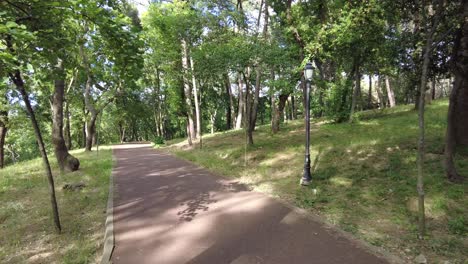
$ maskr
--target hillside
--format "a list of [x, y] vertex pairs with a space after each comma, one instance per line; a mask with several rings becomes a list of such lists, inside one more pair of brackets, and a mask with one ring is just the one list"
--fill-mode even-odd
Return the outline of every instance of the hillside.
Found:
[[[439, 99], [427, 107], [427, 150], [425, 170], [426, 210], [428, 235], [423, 242], [417, 240], [416, 211], [417, 200], [416, 185], [417, 113], [409, 106], [399, 106], [395, 108], [358, 113], [358, 122], [351, 124], [341, 124], [313, 123], [311, 133], [311, 152], [313, 185], [309, 187], [299, 187], [299, 180], [302, 173], [304, 149], [304, 128], [302, 119], [282, 125], [280, 134], [272, 135], [269, 126], [260, 127], [255, 133], [255, 146], [246, 148], [244, 131], [227, 132], [204, 136], [202, 150], [197, 143], [191, 150], [184, 142], [172, 143], [166, 150], [227, 177], [236, 179], [257, 191], [264, 192], [321, 215], [326, 221], [352, 234], [405, 259], [410, 260], [422, 252], [431, 263], [441, 263], [447, 259], [452, 263], [462, 263], [468, 259], [467, 222], [468, 217], [466, 185], [451, 184], [445, 179], [442, 163], [448, 101]], [[460, 157], [457, 164], [464, 175], [468, 175], [468, 157]]]

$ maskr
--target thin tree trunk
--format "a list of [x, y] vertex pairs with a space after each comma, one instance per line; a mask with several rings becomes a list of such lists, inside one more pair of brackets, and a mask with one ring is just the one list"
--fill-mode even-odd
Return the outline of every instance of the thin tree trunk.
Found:
[[297, 119], [297, 111], [295, 103], [295, 98], [292, 94], [291, 97], [291, 106], [292, 118], [293, 120]]
[[0, 168], [4, 168], [5, 165], [4, 160], [4, 154], [5, 140], [8, 129], [7, 125], [8, 121], [8, 111], [0, 111]]
[[81, 147], [84, 148], [86, 147], [86, 128], [87, 124], [85, 120], [82, 125], [81, 132]]
[[58, 208], [55, 192], [55, 188], [54, 181], [49, 161], [47, 155], [44, 142], [42, 136], [37, 120], [28, 95], [26, 91], [24, 86], [24, 82], [19, 71], [17, 71], [13, 74], [10, 74], [10, 77], [20, 93], [22, 97], [31, 120], [31, 121], [42, 158], [48, 181], [50, 200], [52, 208], [53, 219], [57, 232], [61, 233], [61, 227]]
[[418, 205], [419, 222], [418, 224], [419, 238], [423, 239], [426, 227], [425, 222], [425, 206], [424, 201], [425, 197], [424, 188], [424, 166], [425, 144], [425, 93], [427, 82], [427, 77], [429, 65], [431, 58], [431, 54], [434, 32], [437, 26], [438, 16], [442, 9], [442, 5], [441, 1], [438, 1], [438, 10], [432, 26], [428, 31], [426, 42], [423, 53], [423, 60], [419, 90], [418, 122], [419, 130], [417, 165], [418, 174], [417, 179]]
[[436, 78], [437, 77], [433, 76], [432, 81], [431, 99], [434, 100], [436, 99]]
[[192, 100], [191, 102], [192, 94], [192, 90], [189, 83], [187, 76], [189, 72], [188, 51], [186, 40], [182, 38], [181, 42], [182, 54], [183, 81], [184, 89], [185, 102], [188, 130], [188, 135], [190, 138], [188, 142], [191, 147], [192, 145], [192, 140], [197, 138], [196, 137], [194, 122], [193, 117]]
[[386, 107], [385, 102], [384, 96], [381, 89], [381, 79], [378, 75], [377, 77], [377, 81], [376, 82], [375, 89], [377, 93], [378, 98], [377, 96], [379, 107], [379, 109], [385, 108]]
[[211, 134], [214, 134], [215, 130], [215, 124], [217, 111], [215, 109], [214, 113], [210, 113], [210, 126]]
[[275, 95], [272, 94], [271, 97], [271, 125], [272, 133], [275, 134], [279, 131], [279, 112], [277, 108], [276, 100]]
[[232, 116], [234, 112], [233, 98], [232, 94], [230, 80], [229, 81], [229, 76], [226, 72], [225, 74], [223, 74], [225, 88], [228, 101], [227, 99], [228, 106], [226, 110], [226, 129], [229, 130], [232, 128], [233, 124], [232, 120]]
[[196, 137], [199, 138], [200, 138], [201, 132], [201, 115], [200, 106], [198, 98], [198, 94], [195, 76], [194, 73], [194, 64], [193, 59], [194, 58], [190, 57], [190, 61], [191, 69], [193, 91], [195, 104], [196, 125]]
[[68, 150], [71, 150], [72, 148], [71, 128], [70, 114], [69, 107], [69, 102], [65, 101], [64, 100], [65, 107], [65, 111], [64, 113], [65, 117], [64, 136], [65, 143]]
[[373, 75], [369, 74], [369, 82], [368, 99], [368, 104], [367, 102], [368, 109], [372, 109], [372, 76]]
[[242, 73], [239, 73], [238, 76], [238, 108], [236, 122], [235, 128], [236, 130], [241, 129], [242, 123], [244, 104], [243, 88], [243, 82]]
[[186, 130], [189, 146], [192, 146], [193, 144], [192, 137], [191, 133], [194, 131], [191, 131], [191, 125], [194, 125], [192, 124], [194, 123], [190, 124], [189, 119], [188, 117], [187, 120]]
[[246, 87], [245, 96], [245, 128], [247, 131], [247, 140], [249, 145], [253, 145], [253, 131], [255, 126], [252, 119], [253, 117], [253, 105], [251, 91], [251, 86], [249, 81], [250, 77], [250, 67], [248, 67], [247, 70], [247, 75], [243, 74], [244, 79]]
[[61, 171], [74, 171], [78, 170], [80, 163], [74, 156], [70, 155], [66, 146], [65, 141], [63, 135], [63, 108], [65, 87], [65, 83], [64, 78], [65, 73], [63, 70], [62, 63], [63, 62], [59, 61], [58, 65], [58, 70], [60, 75], [61, 75], [59, 79], [55, 80], [55, 87], [53, 95], [52, 104], [52, 118], [53, 122], [52, 127], [52, 143], [54, 146], [54, 150], [55, 154], [59, 167]]
[[388, 76], [385, 76], [385, 82], [388, 98], [390, 108], [394, 107], [396, 105], [395, 100], [395, 96], [392, 88], [390, 84], [390, 81]]
[[[93, 142], [96, 133], [95, 128], [95, 124], [98, 113], [94, 105], [93, 99], [91, 95], [92, 81], [90, 66], [86, 52], [84, 48], [84, 43], [80, 47], [80, 51], [87, 78], [85, 86], [84, 97], [85, 105], [90, 114], [90, 120], [87, 121], [86, 130], [85, 151], [89, 152], [92, 150]], [[84, 31], [88, 31], [87, 25]]]
[[262, 68], [259, 66], [257, 66], [256, 71], [256, 80], [254, 97], [252, 110], [251, 113], [250, 127], [252, 132], [255, 130], [258, 112], [258, 107], [260, 95], [261, 85], [261, 76]]
[[352, 98], [351, 110], [350, 112], [349, 121], [350, 123], [353, 122], [353, 117], [355, 110], [357, 102], [357, 99], [359, 95], [360, 91], [360, 81], [361, 79], [359, 63], [355, 62], [354, 69], [353, 71], [355, 75], [355, 85]]
[[156, 69], [156, 84], [154, 94], [154, 113], [155, 129], [157, 136], [162, 137], [162, 133], [161, 124], [162, 121], [161, 116], [161, 111], [160, 92], [160, 84], [161, 86], [160, 79], [160, 73], [159, 69]]

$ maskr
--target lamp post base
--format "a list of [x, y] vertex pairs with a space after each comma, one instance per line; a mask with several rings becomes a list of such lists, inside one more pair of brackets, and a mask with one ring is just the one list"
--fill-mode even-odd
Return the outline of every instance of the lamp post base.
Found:
[[300, 181], [300, 185], [303, 186], [307, 186], [311, 184], [312, 180], [310, 162], [310, 156], [308, 148], [308, 143], [307, 146], [307, 151], [306, 151], [304, 167], [303, 175]]
[[312, 182], [313, 181], [303, 178], [301, 178], [300, 183], [301, 186], [307, 186], [311, 184]]

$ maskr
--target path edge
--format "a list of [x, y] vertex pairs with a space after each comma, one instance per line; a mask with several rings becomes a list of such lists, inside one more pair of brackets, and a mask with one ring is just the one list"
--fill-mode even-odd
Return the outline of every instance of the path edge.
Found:
[[[360, 249], [385, 260], [390, 264], [401, 264], [408, 263], [407, 261], [383, 248], [372, 245], [363, 239], [343, 230], [338, 226], [332, 224], [326, 221], [324, 217], [313, 212], [296, 206], [290, 202], [268, 193], [265, 193], [254, 190], [249, 184], [242, 184], [248, 187], [248, 192], [255, 192], [266, 196], [274, 200], [293, 211], [295, 213], [321, 225], [333, 235], [338, 235], [343, 237], [348, 240]], [[199, 165], [192, 161], [178, 156], [166, 150], [160, 150], [154, 149], [154, 150], [171, 156], [182, 161], [184, 161], [191, 165], [202, 169], [206, 171], [211, 175], [217, 178], [230, 181], [236, 181], [236, 179], [227, 177], [200, 165]]]
[[[107, 264], [112, 263], [111, 258], [115, 245], [114, 230], [113, 207], [114, 185], [114, 168], [113, 168], [110, 174], [109, 181], [109, 189], [107, 205], [106, 214], [105, 231], [104, 240], [104, 244], [102, 258], [100, 264]], [[112, 163], [114, 167], [116, 163], [116, 161], [114, 153], [114, 149], [112, 147]]]

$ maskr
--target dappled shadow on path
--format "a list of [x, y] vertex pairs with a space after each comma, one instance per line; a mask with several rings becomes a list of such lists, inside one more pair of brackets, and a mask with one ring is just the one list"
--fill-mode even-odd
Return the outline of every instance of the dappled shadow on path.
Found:
[[117, 162], [114, 172], [116, 191], [114, 214], [116, 246], [112, 259], [113, 263], [198, 263], [202, 264], [219, 263], [309, 263], [312, 248], [315, 263], [342, 263], [346, 262], [373, 263], [386, 263], [361, 249], [354, 243], [325, 228], [320, 224], [304, 217], [274, 200], [258, 193], [248, 191], [244, 185], [217, 177], [194, 165], [148, 148], [138, 149], [119, 149], [115, 151]]

